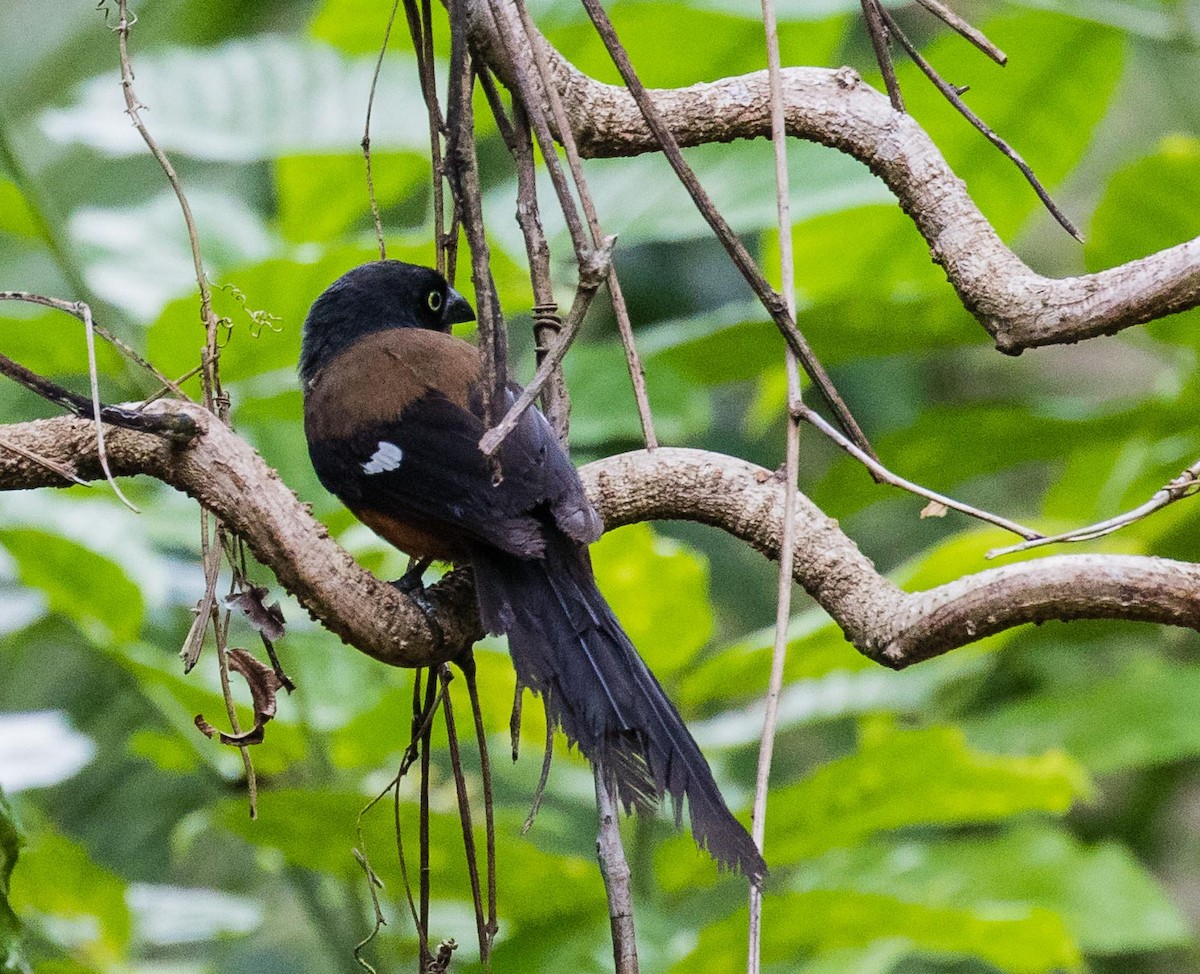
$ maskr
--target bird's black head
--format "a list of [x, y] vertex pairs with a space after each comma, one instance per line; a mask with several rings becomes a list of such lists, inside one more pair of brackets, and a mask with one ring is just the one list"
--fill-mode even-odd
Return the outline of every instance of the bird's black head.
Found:
[[410, 327], [449, 332], [453, 324], [474, 320], [475, 315], [469, 303], [451, 287], [437, 270], [393, 260], [380, 260], [356, 267], [331, 284], [312, 305], [303, 327], [300, 367], [301, 378], [306, 379], [324, 363], [366, 334], [394, 328]]

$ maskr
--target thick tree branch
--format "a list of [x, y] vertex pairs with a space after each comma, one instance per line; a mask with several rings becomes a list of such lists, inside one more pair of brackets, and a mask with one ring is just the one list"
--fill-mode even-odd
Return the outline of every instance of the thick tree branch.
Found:
[[[255, 557], [273, 570], [281, 584], [301, 601], [317, 621], [360, 650], [384, 662], [400, 666], [431, 665], [453, 657], [480, 634], [468, 575], [456, 572], [427, 592], [445, 639], [441, 646], [420, 607], [393, 587], [360, 568], [350, 555], [329, 538], [327, 530], [245, 441], [201, 407], [165, 401], [153, 404], [152, 411], [187, 413], [202, 431], [188, 448], [153, 435], [110, 427], [107, 445], [110, 464], [116, 475], [146, 474], [167, 483], [199, 501], [246, 541]], [[67, 417], [2, 427], [10, 443], [72, 468], [82, 479], [97, 479], [100, 474], [92, 426], [85, 421]], [[54, 486], [55, 475], [18, 454], [0, 453], [0, 489]]]
[[[1077, 342], [1186, 310], [1200, 304], [1200, 238], [1100, 273], [1062, 279], [1047, 278], [1032, 271], [1002, 242], [923, 129], [912, 117], [894, 110], [885, 96], [863, 82], [853, 69], [788, 68], [782, 72], [787, 131], [795, 137], [828, 145], [862, 161], [889, 186], [926, 241], [965, 305], [992, 336], [999, 350], [1014, 355], [1029, 347]], [[654, 103], [683, 147], [770, 135], [770, 94], [766, 70], [682, 88], [652, 91]], [[538, 34], [581, 154], [594, 157], [631, 156], [659, 149], [627, 89], [600, 83], [580, 73]], [[506, 85], [514, 76], [485, 2], [468, 0], [473, 45]]]
[[[882, 576], [834, 521], [801, 494], [796, 498], [794, 576], [865, 655], [897, 670], [1017, 625], [1054, 619], [1113, 618], [1169, 624], [1200, 630], [1200, 566], [1147, 556], [1063, 555], [986, 570], [922, 592], [907, 594]], [[154, 409], [187, 413], [202, 431], [189, 447], [148, 434], [111, 428], [107, 449], [114, 474], [154, 476], [197, 499], [243, 537], [257, 558], [329, 629], [360, 650], [393, 666], [419, 666], [444, 661], [480, 635], [468, 572], [454, 572], [428, 592], [445, 638], [440, 644], [420, 607], [358, 566], [250, 446], [198, 406], [159, 402]], [[653, 453], [633, 452], [588, 464], [580, 473], [608, 528], [648, 519], [688, 519], [721, 528], [772, 558], [778, 557], [783, 515], [784, 486], [771, 472], [743, 460], [701, 450], [661, 448]], [[86, 480], [100, 477], [92, 425], [81, 419], [68, 417], [0, 427], [0, 437], [25, 452], [0, 451], [0, 490], [61, 486], [61, 475], [24, 455], [30, 453], [71, 469]]]

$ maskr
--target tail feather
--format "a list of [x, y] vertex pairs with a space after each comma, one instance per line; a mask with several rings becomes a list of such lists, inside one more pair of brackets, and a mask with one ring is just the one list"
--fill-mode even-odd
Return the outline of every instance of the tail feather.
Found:
[[766, 875], [766, 865], [748, 833], [727, 808], [703, 756], [675, 708], [632, 645], [595, 584], [586, 548], [551, 530], [543, 559], [524, 560], [490, 549], [472, 552], [483, 625], [491, 632], [506, 633], [519, 682], [544, 696], [549, 717], [589, 759], [601, 761], [615, 784], [617, 797], [627, 809], [652, 810], [666, 794], [671, 796], [677, 825], [686, 797], [694, 837], [722, 866], [738, 870], [756, 884]]

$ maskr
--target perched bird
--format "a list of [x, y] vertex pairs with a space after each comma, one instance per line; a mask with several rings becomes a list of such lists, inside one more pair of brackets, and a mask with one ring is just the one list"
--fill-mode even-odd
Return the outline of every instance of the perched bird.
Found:
[[677, 821], [686, 796], [695, 841], [721, 863], [760, 883], [767, 867], [749, 835], [726, 806], [704, 758], [676, 710], [627, 637], [596, 586], [587, 546], [602, 534], [602, 524], [542, 413], [530, 408], [497, 452], [500, 477], [480, 450], [485, 398], [477, 349], [449, 333], [453, 324], [475, 319], [470, 305], [435, 270], [385, 259], [355, 268], [337, 280], [315, 301], [305, 321], [299, 369], [303, 386], [305, 431], [312, 461], [321, 483], [377, 534], [409, 555], [472, 565], [483, 627], [507, 638], [519, 682], [544, 697], [547, 715], [588, 758], [603, 762], [626, 809], [650, 809], [667, 793], [674, 799]]

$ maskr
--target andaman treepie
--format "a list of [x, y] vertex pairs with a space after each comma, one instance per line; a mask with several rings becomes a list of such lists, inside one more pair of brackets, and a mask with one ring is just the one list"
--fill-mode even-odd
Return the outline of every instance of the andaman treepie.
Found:
[[[548, 716], [588, 758], [602, 761], [625, 808], [651, 809], [666, 793], [674, 799], [677, 815], [686, 796], [694, 838], [719, 862], [760, 883], [767, 867], [747, 832], [728, 810], [704, 758], [676, 710], [619, 625], [594, 580], [587, 546], [602, 534], [602, 524], [542, 413], [530, 408], [498, 450], [499, 478], [477, 444], [485, 431], [480, 361], [476, 348], [449, 333], [453, 324], [475, 319], [470, 305], [435, 270], [387, 259], [358, 266], [334, 282], [314, 303], [304, 324], [300, 365], [308, 448], [320, 482], [376, 533], [409, 555], [472, 565], [483, 628], [506, 635], [519, 682], [544, 698]], [[520, 388], [510, 385], [509, 403]]]

